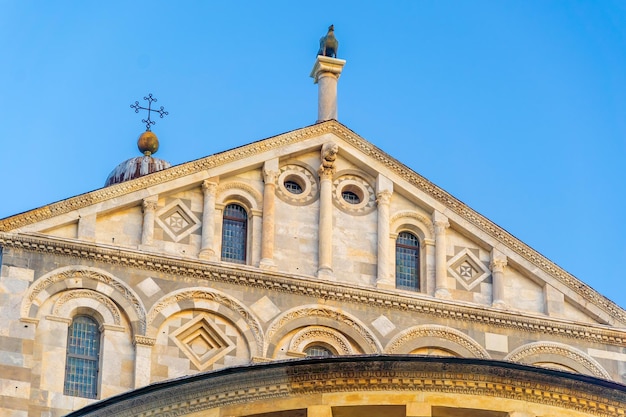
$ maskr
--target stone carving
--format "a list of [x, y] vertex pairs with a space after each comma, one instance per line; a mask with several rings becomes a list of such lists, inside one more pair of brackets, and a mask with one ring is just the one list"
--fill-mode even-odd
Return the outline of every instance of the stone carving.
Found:
[[[579, 364], [589, 371], [591, 375], [604, 379], [611, 380], [609, 373], [594, 359], [582, 352], [576, 349], [566, 345], [554, 342], [537, 342], [521, 346], [510, 353], [503, 359], [527, 364], [532, 364], [535, 362], [528, 359], [532, 356], [549, 355], [555, 355], [570, 359]], [[571, 365], [564, 364], [566, 367]]]
[[144, 336], [136, 335], [133, 342], [136, 345], [154, 346], [156, 342], [156, 339], [154, 338]]
[[[342, 175], [339, 172], [338, 178], [333, 181], [333, 185], [334, 189], [332, 194], [334, 206], [341, 210], [352, 215], [364, 215], [370, 213], [376, 209], [376, 199], [374, 189], [366, 180], [359, 176], [350, 174]], [[361, 200], [358, 204], [352, 204], [345, 201], [342, 194], [345, 190], [357, 194]]]
[[245, 183], [237, 181], [231, 181], [219, 185], [217, 191], [217, 202], [223, 205], [227, 197], [234, 195], [236, 195], [236, 190], [240, 190], [245, 192], [248, 194], [248, 198], [246, 198], [248, 207], [255, 210], [260, 210], [262, 206], [262, 201], [263, 199], [261, 193], [251, 186]]
[[62, 311], [65, 304], [72, 300], [80, 298], [86, 298], [95, 300], [106, 308], [110, 313], [113, 319], [113, 323], [106, 323], [109, 324], [113, 324], [118, 326], [122, 326], [120, 312], [116, 305], [112, 302], [110, 298], [102, 294], [95, 291], [83, 289], [84, 290], [72, 290], [65, 293], [57, 300], [53, 309], [53, 315], [58, 316], [64, 316]]
[[344, 335], [332, 328], [320, 326], [309, 326], [296, 333], [291, 340], [289, 346], [289, 351], [296, 352], [303, 352], [307, 345], [317, 342], [323, 342], [333, 347], [339, 355], [344, 355], [355, 354], [348, 340]]
[[486, 350], [475, 341], [465, 334], [455, 329], [437, 325], [423, 325], [406, 329], [391, 340], [385, 349], [385, 352], [394, 354], [401, 353], [410, 353], [403, 351], [403, 346], [407, 343], [413, 340], [425, 337], [431, 337], [443, 339], [461, 347], [470, 352], [477, 358], [488, 358], [490, 357]]
[[484, 264], [472, 251], [467, 248], [464, 248], [451, 259], [447, 263], [447, 272], [451, 275], [467, 290], [471, 290], [490, 276], [489, 270]]
[[318, 172], [320, 176], [323, 175], [332, 175], [335, 171], [335, 162], [337, 157], [338, 149], [339, 151], [338, 145], [332, 142], [327, 142], [322, 146], [321, 153], [321, 164]]
[[417, 212], [411, 211], [402, 211], [396, 213], [391, 217], [390, 222], [393, 228], [392, 231], [397, 232], [398, 228], [402, 226], [403, 219], [412, 219], [416, 220], [424, 226], [426, 232], [424, 237], [432, 239], [435, 233], [434, 227], [430, 218], [421, 214]]
[[[280, 174], [278, 178], [278, 185], [276, 189], [277, 196], [282, 200], [290, 204], [297, 205], [307, 205], [317, 200], [319, 196], [319, 184], [316, 178], [308, 168], [294, 164], [288, 164], [280, 168]], [[295, 194], [286, 189], [284, 183], [289, 180], [294, 181], [300, 185], [303, 193]]]
[[144, 199], [142, 203], [143, 210], [144, 212], [148, 211], [152, 211], [156, 209], [157, 205], [157, 203], [156, 201], [146, 200]]
[[371, 392], [386, 393], [390, 404], [405, 404], [407, 395], [414, 396], [420, 393], [440, 393], [447, 396], [465, 395], [469, 398], [489, 400], [503, 404], [501, 400], [527, 402], [532, 409], [534, 403], [541, 410], [540, 415], [556, 415], [561, 410], [573, 410], [574, 414], [612, 417], [626, 414], [626, 397], [621, 386], [611, 383], [606, 387], [566, 375], [556, 375], [541, 370], [487, 361], [482, 364], [469, 364], [453, 358], [429, 358], [399, 355], [395, 356], [333, 358], [331, 363], [288, 361], [282, 364], [259, 364], [238, 372], [228, 369], [180, 379], [176, 384], [155, 384], [152, 389], [121, 394], [115, 402], [97, 404], [90, 412], [90, 417], [119, 416], [169, 416], [204, 415], [206, 410], [216, 410], [231, 405], [248, 404], [248, 408], [260, 402], [288, 400], [293, 407], [295, 398], [312, 398], [314, 394], [335, 393], [337, 397], [353, 393]]
[[174, 242], [179, 242], [200, 228], [202, 224], [200, 220], [181, 199], [175, 199], [161, 209], [157, 213], [156, 222]]
[[267, 330], [266, 337], [267, 343], [272, 343], [274, 336], [290, 322], [300, 318], [306, 318], [310, 320], [315, 317], [326, 318], [344, 325], [356, 332], [363, 340], [367, 344], [366, 348], [362, 346], [364, 353], [378, 353], [383, 350], [379, 342], [373, 335], [370, 330], [357, 319], [332, 307], [312, 305], [313, 306], [304, 306], [293, 309], [284, 313], [274, 320]]
[[[336, 121], [328, 121], [224, 152], [177, 166], [160, 172], [84, 194], [4, 219], [0, 221], [0, 232], [13, 230], [85, 207], [192, 174], [227, 164], [233, 161], [252, 156], [329, 133], [333, 133], [368, 156], [379, 162], [411, 184], [443, 204], [450, 210], [503, 244], [509, 247], [521, 256], [582, 296], [586, 300], [598, 306], [615, 321], [626, 324], [626, 313], [615, 304], [601, 295], [513, 236], [421, 176], [398, 162]], [[19, 246], [29, 241], [29, 238], [0, 234], [0, 243], [6, 246]], [[24, 245], [32, 249], [46, 252], [46, 246], [42, 247]]]
[[[242, 303], [235, 299], [214, 289], [202, 288], [192, 288], [178, 291], [166, 296], [157, 302], [148, 313], [147, 320], [149, 327], [148, 335], [153, 336], [166, 317], [160, 314], [163, 310], [167, 310], [167, 316], [171, 315], [175, 311], [181, 311], [186, 308], [180, 307], [179, 303], [188, 300], [198, 301], [203, 300], [213, 301], [228, 308], [244, 321], [248, 326], [250, 335], [255, 343], [251, 348], [256, 348], [258, 353], [253, 351], [252, 355], [259, 355], [263, 350], [263, 331], [259, 321]], [[246, 329], [239, 329], [244, 335], [246, 334]], [[238, 328], [236, 321], [232, 324]]]
[[[93, 268], [70, 266], [52, 272], [39, 279], [28, 291], [22, 302], [21, 313], [23, 318], [29, 317], [34, 318], [39, 307], [43, 302], [55, 293], [71, 288], [82, 288], [85, 280], [90, 280], [104, 284], [110, 287], [114, 290], [109, 296], [115, 300], [124, 310], [129, 317], [135, 334], [145, 334], [146, 326], [145, 310], [134, 292], [122, 282], [113, 277]], [[47, 293], [49, 288], [54, 288], [53, 292]]]

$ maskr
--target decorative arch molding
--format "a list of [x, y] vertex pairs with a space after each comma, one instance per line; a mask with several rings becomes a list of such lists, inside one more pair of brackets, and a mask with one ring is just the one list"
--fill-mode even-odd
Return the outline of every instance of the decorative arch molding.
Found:
[[437, 325], [424, 325], [409, 328], [398, 334], [390, 341], [385, 349], [385, 353], [396, 354], [406, 354], [416, 349], [424, 347], [438, 347], [452, 352], [462, 357], [469, 357], [489, 359], [490, 357], [487, 351], [477, 342], [465, 334], [458, 330], [443, 326]]
[[420, 231], [422, 235], [421, 238], [433, 239], [434, 235], [434, 227], [430, 218], [420, 213], [413, 211], [402, 211], [394, 214], [390, 219], [391, 229], [391, 233], [399, 233], [403, 227], [408, 225], [412, 226]]
[[590, 375], [608, 380], [612, 380], [608, 372], [593, 358], [579, 350], [567, 345], [555, 342], [535, 342], [519, 347], [510, 353], [503, 359], [510, 361], [530, 365], [542, 362], [550, 362], [562, 365], [582, 374]]
[[55, 303], [52, 312], [53, 316], [68, 318], [72, 318], [80, 309], [87, 308], [97, 312], [102, 320], [102, 324], [122, 326], [121, 314], [114, 302], [108, 297], [98, 292], [84, 289], [78, 290], [72, 290], [64, 292], [61, 296]]
[[354, 351], [348, 339], [340, 332], [332, 328], [321, 326], [309, 326], [297, 332], [290, 341], [289, 351], [301, 353], [311, 344], [322, 343], [332, 347], [336, 351], [338, 355], [347, 355], [354, 354]]
[[340, 310], [332, 307], [314, 304], [297, 307], [287, 311], [278, 316], [270, 325], [266, 333], [266, 338], [267, 344], [265, 350], [267, 357], [273, 357], [277, 342], [290, 332], [299, 328], [309, 326], [312, 322], [318, 325], [334, 329], [338, 332], [351, 338], [362, 349], [363, 353], [369, 354], [382, 352], [382, 347], [380, 343], [373, 334], [362, 322], [352, 315], [347, 314]]
[[[207, 288], [196, 287], [176, 291], [158, 300], [150, 310], [147, 317], [148, 328], [147, 333], [148, 337], [156, 338], [158, 330], [168, 317], [182, 311], [191, 309], [201, 311], [209, 311], [220, 315], [230, 320], [241, 332], [247, 340], [252, 356], [260, 356], [264, 345], [264, 335], [259, 319], [244, 305], [233, 297], [216, 290]], [[239, 323], [243, 319], [248, 329], [242, 329]]]
[[242, 203], [250, 210], [257, 211], [262, 209], [262, 197], [261, 193], [248, 184], [237, 181], [231, 181], [219, 185], [217, 189], [217, 194], [216, 203], [223, 205], [230, 201], [238, 201]]
[[144, 307], [136, 293], [125, 283], [105, 271], [96, 268], [88, 267], [67, 266], [53, 271], [39, 278], [28, 290], [21, 304], [21, 318], [27, 320], [36, 320], [39, 309], [43, 303], [55, 294], [70, 290], [83, 289], [106, 295], [108, 299], [120, 306], [122, 311], [128, 316], [134, 335], [144, 335], [146, 330], [146, 315]]

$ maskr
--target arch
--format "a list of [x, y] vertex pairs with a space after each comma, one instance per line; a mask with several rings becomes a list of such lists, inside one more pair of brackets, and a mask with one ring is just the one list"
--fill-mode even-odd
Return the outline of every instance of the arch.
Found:
[[36, 320], [39, 309], [44, 302], [55, 294], [69, 290], [78, 289], [90, 289], [95, 292], [107, 295], [109, 299], [119, 305], [129, 318], [133, 335], [144, 335], [146, 330], [146, 315], [144, 307], [136, 293], [125, 283], [105, 271], [90, 267], [67, 266], [53, 271], [39, 278], [34, 285], [29, 288], [21, 303], [21, 318], [27, 320]]
[[[148, 329], [146, 333], [148, 337], [156, 338], [159, 328], [165, 321], [170, 316], [181, 311], [190, 309], [202, 311], [209, 311], [220, 315], [228, 319], [239, 329], [246, 339], [251, 352], [252, 356], [259, 356], [263, 353], [264, 338], [263, 331], [259, 319], [244, 305], [234, 298], [214, 289], [196, 287], [176, 291], [167, 295], [156, 302], [147, 315]], [[248, 328], [243, 330], [239, 324], [240, 320], [244, 321]]]
[[420, 213], [413, 211], [402, 211], [394, 214], [390, 219], [390, 229], [391, 233], [396, 234], [404, 230], [410, 231], [417, 234], [417, 235], [420, 240], [427, 239], [433, 239], [434, 235], [434, 227], [430, 218]]
[[265, 353], [267, 357], [273, 357], [277, 342], [290, 332], [301, 327], [309, 326], [312, 323], [334, 329], [350, 338], [357, 343], [364, 353], [379, 353], [383, 350], [380, 343], [369, 329], [359, 320], [355, 317], [333, 307], [325, 306], [315, 304], [297, 307], [284, 312], [273, 320], [266, 333], [266, 340]]
[[121, 326], [122, 324], [120, 311], [113, 301], [108, 297], [100, 293], [90, 290], [81, 289], [77, 290], [71, 290], [64, 292], [61, 296], [55, 303], [52, 310], [52, 314], [58, 317], [71, 318], [79, 314], [79, 312], [85, 309], [89, 309], [93, 311], [92, 317], [95, 313], [103, 324]]
[[337, 354], [342, 355], [348, 355], [354, 353], [353, 349], [348, 340], [342, 333], [332, 328], [321, 326], [309, 326], [297, 332], [290, 341], [289, 347], [289, 351], [303, 353], [308, 346], [319, 343], [332, 347]]
[[555, 342], [534, 342], [519, 347], [508, 354], [504, 359], [510, 361], [530, 365], [534, 365], [540, 363], [552, 363], [572, 369], [579, 373], [606, 379], [611, 380], [609, 373], [593, 358], [579, 350], [567, 345]]
[[262, 197], [261, 193], [246, 183], [235, 181], [223, 183], [218, 186], [216, 196], [216, 204], [220, 204], [224, 205], [230, 202], [240, 202], [248, 210], [249, 216], [253, 215], [251, 211], [257, 211], [262, 209]]
[[388, 344], [385, 349], [385, 353], [400, 354], [405, 354], [417, 349], [425, 347], [437, 347], [454, 353], [461, 357], [486, 358], [490, 358], [488, 352], [477, 342], [465, 334], [455, 329], [438, 325], [424, 325], [409, 328], [395, 336]]

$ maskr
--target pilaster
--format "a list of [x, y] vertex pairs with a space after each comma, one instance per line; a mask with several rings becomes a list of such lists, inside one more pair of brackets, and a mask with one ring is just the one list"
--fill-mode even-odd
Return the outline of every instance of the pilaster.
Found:
[[505, 309], [508, 307], [505, 301], [504, 288], [504, 269], [507, 264], [506, 256], [494, 248], [491, 254], [491, 262], [490, 266], [492, 271], [492, 306], [499, 308]]
[[201, 249], [198, 256], [201, 259], [215, 261], [218, 259], [214, 245], [215, 235], [215, 229], [216, 209], [215, 211], [216, 193], [218, 183], [218, 179], [209, 179], [203, 181], [202, 185], [203, 195], [203, 211], [202, 224]]
[[265, 162], [263, 170], [264, 182], [263, 209], [262, 232], [261, 257], [260, 267], [264, 269], [276, 269], [274, 258], [275, 230], [275, 199], [276, 181], [279, 174], [278, 159], [273, 159]]
[[450, 299], [451, 295], [447, 283], [447, 270], [446, 247], [446, 230], [450, 225], [446, 216], [435, 210], [433, 217], [433, 223], [435, 231], [435, 298]]
[[386, 288], [388, 289], [395, 288], [395, 284], [392, 279], [391, 269], [390, 248], [390, 203], [393, 190], [393, 183], [386, 177], [379, 175], [376, 182], [377, 190], [378, 217], [377, 230], [377, 279], [376, 286], [379, 288]]
[[143, 220], [141, 242], [142, 245], [149, 246], [153, 244], [154, 227], [155, 211], [157, 206], [158, 196], [154, 195], [143, 200], [142, 204], [143, 212]]

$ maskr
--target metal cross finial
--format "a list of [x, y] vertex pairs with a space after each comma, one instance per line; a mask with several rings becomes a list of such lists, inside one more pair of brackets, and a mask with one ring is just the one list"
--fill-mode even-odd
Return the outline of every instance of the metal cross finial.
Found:
[[141, 107], [138, 101], [135, 101], [135, 103], [130, 105], [131, 108], [135, 109], [135, 113], [139, 113], [139, 109], [148, 110], [148, 115], [147, 119], [142, 119], [142, 123], [146, 123], [146, 132], [151, 130], [150, 126], [155, 124], [155, 121], [152, 121], [150, 117], [152, 112], [159, 113], [161, 119], [164, 115], [168, 115], [168, 112], [164, 110], [164, 108], [162, 105], [159, 110], [151, 109], [152, 102], [157, 102], [157, 99], [153, 97], [151, 93], [143, 99], [148, 101], [148, 107]]

